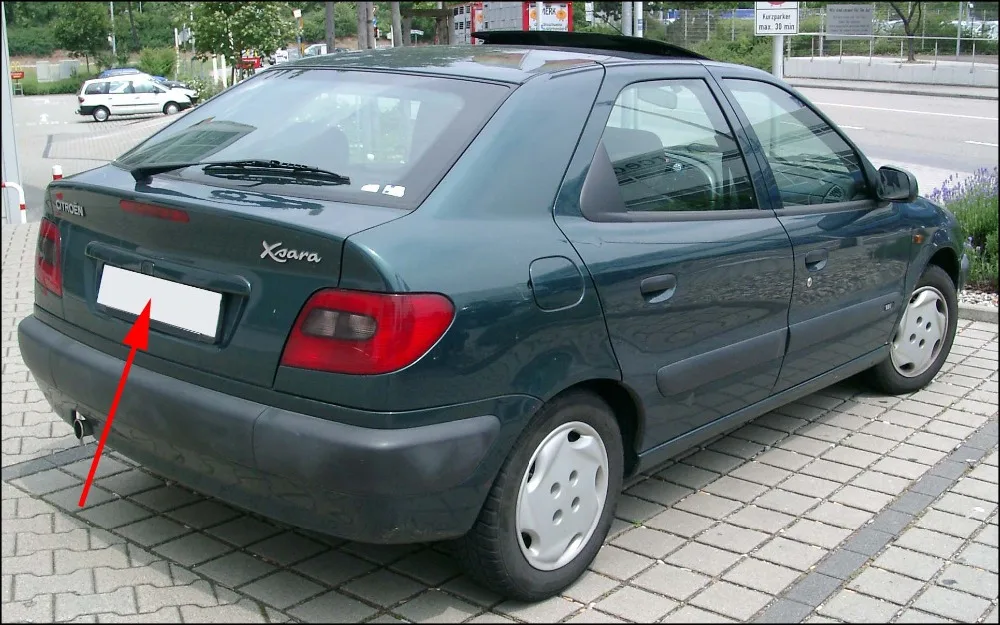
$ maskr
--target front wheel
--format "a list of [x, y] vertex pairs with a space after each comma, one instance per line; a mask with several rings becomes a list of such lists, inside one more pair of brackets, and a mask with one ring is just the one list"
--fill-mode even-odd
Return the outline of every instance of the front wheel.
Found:
[[937, 374], [943, 365], [950, 351], [957, 328], [958, 313], [957, 294], [954, 284], [946, 272], [938, 266], [929, 265], [920, 277], [889, 343], [889, 357], [871, 370], [870, 378], [876, 388], [889, 394], [903, 394], [917, 391], [926, 386]]
[[603, 400], [589, 393], [571, 392], [546, 406], [518, 440], [497, 477], [476, 523], [467, 535], [458, 541], [456, 553], [470, 575], [488, 587], [511, 598], [524, 601], [537, 601], [553, 596], [577, 580], [594, 559], [603, 544], [611, 525], [623, 478], [623, 446], [621, 434], [613, 412]]

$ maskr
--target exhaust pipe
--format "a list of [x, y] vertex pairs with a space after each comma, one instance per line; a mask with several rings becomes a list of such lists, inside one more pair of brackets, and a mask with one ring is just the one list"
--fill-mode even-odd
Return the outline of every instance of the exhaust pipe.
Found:
[[93, 428], [90, 422], [84, 417], [78, 413], [75, 413], [73, 423], [73, 432], [77, 439], [83, 444], [84, 437], [93, 435]]

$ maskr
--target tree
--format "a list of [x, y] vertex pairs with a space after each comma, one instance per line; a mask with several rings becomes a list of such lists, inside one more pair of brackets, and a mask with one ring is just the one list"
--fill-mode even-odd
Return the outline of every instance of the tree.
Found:
[[253, 51], [257, 54], [267, 56], [284, 47], [294, 36], [291, 10], [285, 2], [252, 1], [248, 2], [200, 2], [195, 6], [193, 27], [196, 51], [201, 58], [216, 54], [224, 56], [232, 68], [233, 78], [238, 63], [245, 51]]
[[325, 36], [328, 52], [333, 54], [335, 46], [335, 11], [333, 2], [325, 2]]
[[358, 49], [361, 50], [367, 49], [367, 39], [365, 34], [366, 30], [365, 26], [366, 18], [366, 9], [364, 2], [356, 2], [357, 16], [358, 45]]
[[922, 2], [910, 2], [908, 10], [904, 11], [900, 2], [889, 2], [889, 4], [902, 21], [904, 30], [907, 37], [907, 53], [909, 62], [915, 62], [915, 40], [916, 30], [921, 21], [922, 7]]
[[392, 29], [393, 47], [398, 47], [406, 44], [409, 38], [408, 33], [404, 36], [399, 2], [391, 2], [391, 19]]
[[88, 74], [90, 70], [89, 60], [109, 48], [108, 37], [111, 28], [109, 14], [104, 3], [76, 2], [60, 2], [58, 13], [53, 25], [53, 32], [57, 44], [75, 57], [85, 57]]
[[130, 0], [127, 4], [127, 10], [132, 40], [133, 50], [138, 52], [141, 48], [140, 41], [134, 17], [134, 13], [132, 3]]

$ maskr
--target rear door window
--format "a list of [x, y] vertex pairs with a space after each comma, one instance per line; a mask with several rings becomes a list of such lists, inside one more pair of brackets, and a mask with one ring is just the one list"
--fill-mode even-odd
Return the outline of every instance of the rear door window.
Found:
[[100, 82], [92, 83], [86, 86], [85, 93], [87, 95], [106, 95], [109, 91], [109, 83], [104, 81]]
[[756, 205], [754, 191], [741, 151], [719, 105], [705, 82], [699, 79], [674, 79], [636, 83], [625, 88], [617, 98], [601, 139], [611, 161], [626, 209], [631, 212], [677, 212], [754, 209]]
[[268, 71], [246, 81], [197, 108], [118, 159], [115, 163], [127, 169], [140, 165], [252, 159], [274, 160], [320, 168], [348, 177], [350, 184], [305, 184], [287, 177], [228, 174], [223, 178], [194, 166], [166, 174], [213, 185], [296, 196], [347, 201], [410, 209], [415, 208], [437, 184], [511, 91], [509, 86], [449, 78], [317, 68]]

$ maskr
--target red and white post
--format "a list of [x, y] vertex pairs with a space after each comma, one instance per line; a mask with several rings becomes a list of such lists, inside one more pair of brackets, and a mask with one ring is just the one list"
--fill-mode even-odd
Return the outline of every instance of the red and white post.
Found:
[[0, 184], [0, 188], [5, 189], [10, 188], [16, 190], [18, 196], [20, 219], [20, 223], [24, 224], [27, 223], [27, 217], [25, 199], [24, 193], [22, 188], [18, 183], [4, 181]]
[[63, 176], [62, 169], [60, 165], [54, 165], [52, 168], [52, 180], [60, 180]]

